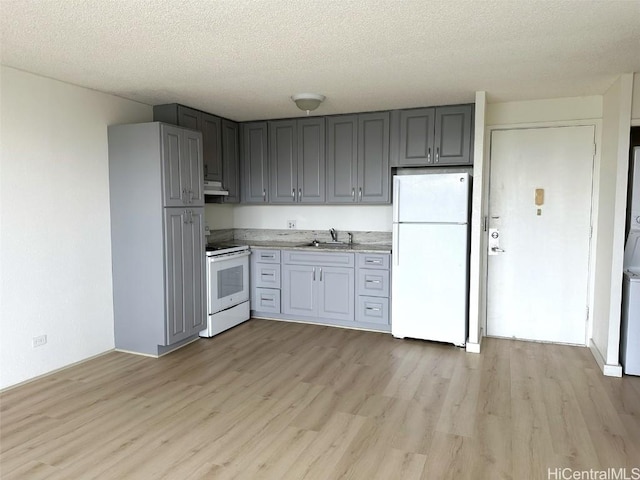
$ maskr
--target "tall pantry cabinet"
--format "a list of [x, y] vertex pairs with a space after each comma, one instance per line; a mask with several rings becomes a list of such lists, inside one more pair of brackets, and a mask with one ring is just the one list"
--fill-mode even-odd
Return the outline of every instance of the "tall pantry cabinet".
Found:
[[137, 124], [112, 126], [108, 129], [114, 319], [115, 347], [120, 350], [156, 356], [166, 353], [193, 340], [206, 324], [204, 218], [202, 133], [157, 122]]

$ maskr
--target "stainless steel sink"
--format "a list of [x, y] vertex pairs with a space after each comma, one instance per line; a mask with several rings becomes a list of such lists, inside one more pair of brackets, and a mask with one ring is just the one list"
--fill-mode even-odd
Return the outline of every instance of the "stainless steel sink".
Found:
[[299, 246], [310, 247], [315, 247], [321, 249], [346, 249], [350, 247], [349, 243], [341, 242], [322, 242], [313, 240], [315, 241], [302, 244]]

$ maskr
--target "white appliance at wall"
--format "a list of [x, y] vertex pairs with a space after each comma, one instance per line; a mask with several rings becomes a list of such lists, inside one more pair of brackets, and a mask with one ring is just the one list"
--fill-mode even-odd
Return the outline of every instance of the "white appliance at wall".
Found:
[[212, 337], [249, 319], [250, 315], [249, 292], [249, 256], [251, 252], [247, 246], [221, 245], [207, 244], [206, 249], [207, 317], [207, 328], [200, 332], [200, 337]]
[[450, 343], [464, 347], [467, 338], [468, 306], [469, 212], [471, 180], [469, 173], [441, 173], [443, 174], [397, 175], [393, 177], [392, 282], [392, 334], [398, 338], [408, 337]]
[[631, 226], [625, 246], [624, 259], [623, 298], [621, 332], [620, 360], [625, 374], [640, 375], [640, 228], [639, 224], [640, 210], [640, 147], [635, 147], [632, 167], [633, 171], [631, 190]]

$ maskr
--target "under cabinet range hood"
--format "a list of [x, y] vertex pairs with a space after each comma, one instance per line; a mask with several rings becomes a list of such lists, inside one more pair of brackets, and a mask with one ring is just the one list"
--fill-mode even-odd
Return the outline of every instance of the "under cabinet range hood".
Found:
[[204, 195], [219, 196], [228, 196], [229, 192], [223, 189], [222, 183], [217, 181], [204, 181]]

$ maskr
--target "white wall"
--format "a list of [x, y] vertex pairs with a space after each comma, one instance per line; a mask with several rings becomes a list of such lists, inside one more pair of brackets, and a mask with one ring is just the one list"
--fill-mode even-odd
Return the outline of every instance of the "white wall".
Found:
[[611, 375], [620, 375], [619, 350], [622, 277], [622, 268], [626, 211], [628, 159], [631, 110], [632, 74], [620, 76], [604, 95], [603, 108], [603, 122], [600, 165], [597, 173], [598, 185], [597, 221], [595, 270], [594, 275], [595, 287], [594, 291], [593, 324], [591, 347], [604, 372]]
[[483, 333], [483, 327], [486, 322], [486, 239], [487, 235], [484, 229], [484, 218], [487, 214], [488, 184], [488, 159], [484, 159], [485, 143], [486, 107], [486, 92], [476, 92], [475, 105], [474, 158], [472, 204], [471, 223], [470, 279], [469, 310], [469, 330], [466, 348], [468, 352], [480, 353], [480, 343]]
[[233, 209], [233, 228], [285, 229], [287, 225], [287, 220], [296, 220], [298, 230], [327, 230], [331, 228], [341, 231], [381, 231], [390, 232], [392, 225], [392, 209], [390, 205], [384, 206], [282, 206], [269, 205], [265, 206], [238, 206]]
[[[111, 124], [151, 121], [152, 107], [2, 66], [0, 72], [1, 123], [0, 246], [0, 389], [104, 352], [114, 348], [108, 178], [107, 126]], [[37, 348], [32, 348], [32, 337], [47, 334], [48, 344]]]
[[631, 116], [632, 120], [632, 125], [636, 126], [640, 126], [640, 73], [635, 73], [633, 80], [632, 108]]

